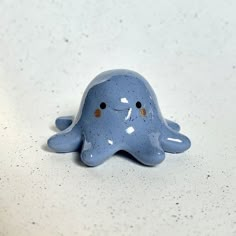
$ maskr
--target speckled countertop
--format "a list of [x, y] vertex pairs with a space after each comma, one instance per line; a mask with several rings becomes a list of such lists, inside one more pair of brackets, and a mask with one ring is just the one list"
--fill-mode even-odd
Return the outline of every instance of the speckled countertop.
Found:
[[[236, 235], [236, 111], [235, 107], [236, 95], [236, 2], [231, 0], [199, 1], [168, 1], [106, 0], [102, 1], [88, 0], [17, 1], [11, 0], [1, 0], [0, 5], [0, 177], [0, 236], [49, 235], [92, 235], [96, 236], [117, 235]], [[100, 72], [111, 68], [126, 68], [136, 70], [145, 76], [156, 91], [162, 112], [166, 117], [177, 121], [181, 124], [183, 132], [192, 139], [192, 148], [185, 153], [177, 155], [167, 154], [166, 160], [159, 166], [152, 168], [144, 167], [122, 156], [114, 156], [98, 168], [87, 168], [81, 165], [77, 153], [60, 155], [48, 152], [45, 146], [47, 138], [55, 132], [53, 124], [56, 117], [60, 115], [76, 114], [84, 90], [91, 79]]]

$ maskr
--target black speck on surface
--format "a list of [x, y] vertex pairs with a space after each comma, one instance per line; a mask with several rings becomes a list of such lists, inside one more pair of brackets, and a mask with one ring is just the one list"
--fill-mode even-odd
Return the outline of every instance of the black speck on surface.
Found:
[[68, 38], [64, 38], [64, 42], [69, 43], [69, 39]]

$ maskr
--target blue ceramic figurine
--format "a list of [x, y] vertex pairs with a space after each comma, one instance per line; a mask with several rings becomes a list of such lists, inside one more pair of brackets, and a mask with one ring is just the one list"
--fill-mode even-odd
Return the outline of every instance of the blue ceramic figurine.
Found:
[[85, 92], [77, 118], [70, 117], [59, 117], [56, 121], [56, 125], [60, 132], [53, 136], [48, 141], [48, 146], [56, 152], [63, 153], [79, 151], [80, 155], [81, 161], [88, 166], [96, 166], [101, 164], [118, 151], [123, 150], [129, 153], [140, 162], [148, 166], [155, 166], [164, 160], [165, 156], [165, 152], [172, 153], [179, 153], [183, 152], [189, 148], [191, 144], [189, 139], [184, 135], [179, 133], [180, 127], [177, 123], [163, 118], [159, 108], [155, 94], [148, 82], [138, 73], [128, 70], [110, 70], [100, 74], [90, 83]]

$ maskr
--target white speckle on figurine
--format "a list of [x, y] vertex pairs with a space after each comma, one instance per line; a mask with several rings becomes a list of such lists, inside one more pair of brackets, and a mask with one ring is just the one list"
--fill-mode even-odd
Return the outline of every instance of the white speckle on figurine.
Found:
[[149, 166], [154, 166], [162, 162], [165, 157], [165, 152], [172, 153], [180, 153], [185, 151], [190, 148], [191, 144], [189, 138], [179, 132], [181, 127], [175, 122], [163, 118], [158, 105], [157, 99], [153, 90], [147, 81], [139, 74], [133, 71], [120, 69], [107, 71], [100, 74], [90, 83], [85, 92], [83, 97], [78, 115], [74, 120], [72, 116], [60, 117], [56, 119], [56, 125], [60, 132], [51, 137], [48, 141], [49, 148], [59, 153], [63, 153], [80, 151], [80, 157], [82, 162], [88, 166], [97, 166], [101, 164], [118, 151], [123, 150], [131, 154], [137, 160], [143, 164]]

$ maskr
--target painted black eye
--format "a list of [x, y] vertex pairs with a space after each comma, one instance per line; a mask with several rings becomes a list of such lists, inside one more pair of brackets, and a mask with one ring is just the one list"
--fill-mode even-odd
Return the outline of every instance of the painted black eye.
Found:
[[142, 106], [141, 102], [137, 101], [139, 102], [136, 102], [136, 106], [138, 109], [142, 107]]
[[106, 103], [102, 102], [100, 105], [101, 110], [102, 109], [105, 109], [106, 107]]

